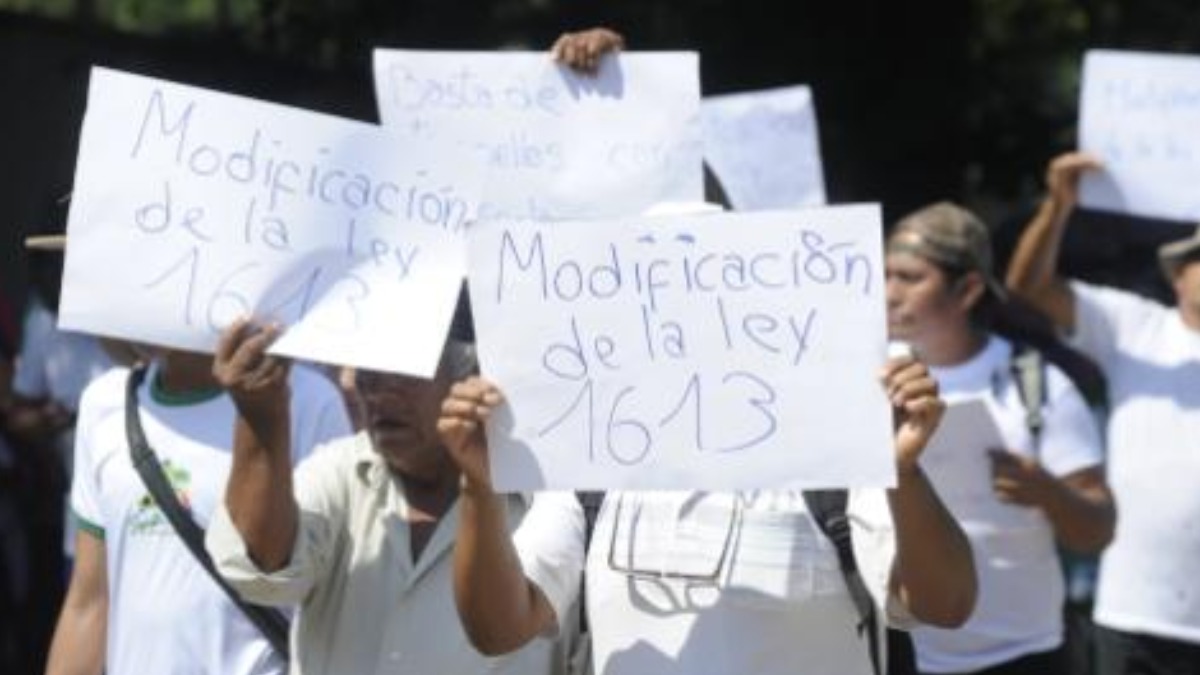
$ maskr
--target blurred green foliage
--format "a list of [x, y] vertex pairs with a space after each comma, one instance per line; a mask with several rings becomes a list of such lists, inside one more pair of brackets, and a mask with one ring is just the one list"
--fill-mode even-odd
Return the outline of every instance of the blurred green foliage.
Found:
[[257, 20], [259, 2], [255, 0], [0, 0], [0, 9], [25, 12], [61, 19], [99, 22], [122, 31], [151, 35], [155, 35], [182, 30], [191, 31], [222, 30], [251, 25]]

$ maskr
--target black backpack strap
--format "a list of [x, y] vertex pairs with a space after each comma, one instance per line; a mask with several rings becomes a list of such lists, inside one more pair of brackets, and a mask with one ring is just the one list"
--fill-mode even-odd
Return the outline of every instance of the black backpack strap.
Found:
[[151, 496], [170, 524], [196, 560], [224, 592], [262, 633], [272, 646], [285, 660], [289, 658], [289, 621], [279, 610], [245, 602], [238, 594], [219, 574], [203, 545], [204, 533], [180, 503], [174, 489], [170, 484], [154, 451], [148, 444], [140, 420], [137, 391], [144, 378], [146, 369], [145, 364], [139, 364], [131, 370], [126, 386], [125, 407], [125, 425], [133, 464]]
[[887, 649], [887, 675], [918, 675], [916, 661], [915, 648], [910, 633], [904, 630], [889, 627], [886, 631]]
[[590, 547], [590, 543], [594, 532], [599, 511], [603, 503], [605, 496], [605, 491], [579, 491], [575, 494], [582, 508], [585, 518], [585, 551]]
[[[605, 498], [605, 491], [576, 491], [576, 497], [582, 508], [585, 519], [585, 531], [584, 548], [585, 556], [584, 565], [586, 570], [586, 560], [599, 512]], [[581, 633], [586, 633], [589, 629], [586, 604], [586, 581], [582, 586], [579, 605], [580, 610], [579, 623]]]
[[1040, 451], [1041, 438], [1045, 423], [1043, 408], [1046, 402], [1045, 359], [1040, 351], [1027, 345], [1014, 344], [1010, 367], [1012, 378], [1018, 390], [1025, 412], [1026, 426], [1032, 438], [1035, 452]]
[[840, 490], [804, 490], [803, 494], [810, 513], [819, 528], [835, 547], [839, 562], [839, 567], [860, 619], [857, 629], [860, 637], [866, 632], [871, 663], [875, 675], [882, 675], [882, 669], [878, 629], [878, 617], [875, 604], [859, 572], [852, 545], [850, 524], [847, 515], [848, 491]]

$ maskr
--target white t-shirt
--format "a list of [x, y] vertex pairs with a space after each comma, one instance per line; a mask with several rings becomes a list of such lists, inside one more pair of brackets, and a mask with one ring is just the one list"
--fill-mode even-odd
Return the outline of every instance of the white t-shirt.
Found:
[[[589, 548], [586, 577], [588, 615], [592, 634], [595, 672], [602, 675], [688, 674], [730, 674], [783, 675], [802, 671], [812, 675], [871, 675], [868, 641], [856, 632], [859, 619], [839, 567], [835, 549], [809, 516], [801, 491], [764, 491], [734, 494], [685, 492], [608, 493]], [[878, 491], [851, 492], [849, 508], [856, 556], [863, 578], [881, 608], [880, 632], [889, 614], [895, 623], [905, 621], [898, 603], [888, 599], [887, 589], [894, 552], [894, 534], [885, 495]]]
[[[927, 472], [931, 482], [970, 540], [979, 584], [977, 604], [968, 622], [954, 631], [924, 625], [912, 631], [920, 668], [923, 672], [970, 672], [1009, 661], [1024, 655], [1051, 650], [1061, 644], [1064, 583], [1052, 527], [1040, 509], [1003, 504], [997, 500], [979, 505], [979, 494], [991, 495], [989, 472], [969, 477], [982, 483], [974, 490], [953, 489], [948, 482], [965, 479], [961, 474], [941, 474], [931, 466]], [[970, 399], [983, 399], [996, 422], [1007, 450], [1025, 456], [1035, 456], [1050, 473], [1061, 477], [1102, 463], [1103, 449], [1096, 420], [1077, 389], [1055, 366], [1046, 363], [1044, 421], [1040, 446], [1036, 451], [1025, 420], [1026, 411], [1012, 373], [1012, 346], [1000, 337], [991, 336], [981, 351], [965, 363], [948, 367], [930, 367], [944, 399], [950, 404]]]
[[1178, 311], [1126, 292], [1074, 282], [1072, 286], [1076, 300], [1076, 331], [1072, 341], [1101, 365], [1108, 379], [1110, 404], [1108, 476], [1118, 509], [1115, 537], [1102, 556], [1094, 619], [1105, 627], [1200, 644], [1200, 585], [1196, 581], [1200, 563], [1200, 333], [1185, 326]]
[[[199, 565], [158, 509], [131, 463], [124, 425], [124, 400], [128, 369], [111, 370], [86, 388], [80, 406], [71, 504], [82, 528], [103, 537], [106, 551], [109, 601], [106, 672], [110, 675], [153, 673], [160, 675], [207, 673], [237, 675], [283, 672], [285, 666], [259, 632]], [[153, 385], [158, 373], [154, 367], [139, 392], [141, 424], [180, 500], [204, 529], [218, 504], [222, 501], [230, 467], [234, 416], [233, 404], [226, 395], [164, 396]], [[351, 432], [340, 394], [325, 378], [298, 366], [292, 374], [292, 436], [294, 460], [306, 454], [318, 444]]]

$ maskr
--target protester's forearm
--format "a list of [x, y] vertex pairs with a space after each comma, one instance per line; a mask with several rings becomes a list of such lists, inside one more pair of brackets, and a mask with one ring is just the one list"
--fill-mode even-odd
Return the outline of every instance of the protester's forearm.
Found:
[[887, 492], [895, 526], [897, 547], [894, 576], [900, 595], [915, 618], [929, 624], [945, 627], [956, 627], [966, 621], [974, 607], [977, 591], [977, 581], [970, 544], [959, 526], [937, 496], [920, 467], [901, 471], [897, 487]]
[[473, 645], [482, 653], [490, 655], [504, 654], [519, 648], [543, 631], [550, 618], [548, 604], [537, 588], [526, 579], [507, 526], [505, 504], [500, 496], [489, 490], [464, 487], [461, 499], [461, 521], [454, 552], [454, 586], [456, 603], [465, 630]]
[[108, 599], [105, 548], [102, 540], [81, 529], [76, 538], [76, 558], [71, 580], [52, 639], [45, 672], [48, 675], [100, 675], [104, 669], [106, 650]]
[[248, 555], [263, 571], [272, 572], [282, 568], [288, 564], [297, 533], [298, 517], [293, 491], [289, 425], [286, 418], [256, 428], [240, 417], [235, 425], [233, 461], [225, 498], [230, 517], [246, 544]]
[[1006, 273], [1006, 284], [1008, 288], [1047, 315], [1061, 328], [1072, 331], [1074, 320], [1073, 299], [1066, 283], [1058, 274], [1058, 264], [1064, 230], [1072, 209], [1047, 196], [1020, 237]]
[[106, 615], [106, 606], [74, 606], [68, 601], [63, 608], [52, 642], [45, 671], [46, 675], [101, 675], [105, 665]]
[[1102, 486], [1073, 487], [1064, 482], [1056, 482], [1055, 487], [1041, 507], [1053, 528], [1057, 539], [1066, 548], [1077, 553], [1086, 554], [1099, 552], [1111, 541], [1115, 527], [1116, 513], [1110, 494]]

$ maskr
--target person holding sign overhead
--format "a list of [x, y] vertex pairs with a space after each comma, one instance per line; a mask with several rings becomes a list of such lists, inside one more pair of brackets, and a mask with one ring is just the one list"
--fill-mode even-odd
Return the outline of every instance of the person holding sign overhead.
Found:
[[[920, 209], [899, 221], [885, 246], [890, 338], [910, 342], [927, 363], [950, 404], [982, 401], [998, 432], [972, 446], [967, 438], [934, 445], [924, 458], [931, 480], [970, 538], [980, 582], [979, 604], [968, 623], [954, 631], [922, 626], [913, 631], [920, 671], [926, 673], [1034, 674], [1064, 672], [1063, 627], [1064, 581], [1054, 543], [1085, 554], [1100, 550], [1111, 538], [1115, 513], [1103, 472], [1101, 439], [1092, 414], [1080, 393], [1057, 366], [1039, 360], [1046, 357], [1001, 335], [1004, 313], [1012, 311], [998, 281], [993, 277], [991, 241], [987, 228], [972, 212], [946, 201]], [[1032, 395], [1026, 377], [1038, 378], [1042, 392]], [[1038, 400], [1026, 404], [1026, 394]]]
[[[213, 369], [238, 410], [230, 483], [207, 536], [207, 546], [221, 574], [246, 598], [259, 604], [299, 608], [293, 628], [293, 673], [320, 674], [412, 672], [463, 675], [488, 672], [532, 675], [564, 672], [566, 656], [556, 635], [570, 635], [570, 624], [545, 630], [545, 637], [502, 659], [487, 659], [471, 648], [456, 616], [451, 589], [451, 552], [457, 537], [460, 473], [441, 444], [436, 428], [440, 405], [452, 382], [474, 371], [474, 354], [468, 343], [449, 341], [433, 379], [365, 370], [354, 373], [365, 428], [320, 448], [293, 473], [286, 457], [293, 442], [287, 432], [289, 415], [286, 360], [264, 352], [279, 333], [271, 326], [254, 333], [243, 323], [225, 337], [217, 351]], [[558, 588], [556, 606], [565, 608], [578, 581], [578, 563], [529, 555], [523, 562], [547, 588]], [[564, 536], [527, 514], [531, 502], [514, 494], [502, 504], [520, 538], [551, 539]], [[572, 527], [571, 496], [545, 494], [532, 499], [546, 517]]]
[[[885, 427], [882, 438], [894, 441], [894, 449], [879, 448], [885, 464], [900, 468], [895, 490], [861, 490], [843, 498], [838, 519], [844, 536], [838, 549], [822, 531], [831, 521], [812, 511], [802, 491], [704, 492], [609, 491], [594, 523], [576, 496], [565, 493], [572, 517], [557, 513], [562, 503], [535, 502], [525, 520], [537, 520], [542, 537], [511, 536], [507, 497], [496, 492], [489, 469], [496, 449], [483, 436], [483, 425], [505, 402], [496, 386], [477, 376], [456, 383], [444, 404], [438, 430], [462, 472], [459, 535], [455, 550], [454, 589], [460, 617], [473, 644], [486, 654], [507, 654], [575, 619], [579, 611], [561, 597], [562, 585], [548, 583], [528, 559], [556, 559], [562, 567], [577, 566], [586, 557], [586, 612], [593, 647], [574, 672], [629, 673], [784, 673], [804, 663], [810, 673], [882, 674], [881, 646], [885, 623], [915, 618], [950, 626], [964, 621], [974, 603], [974, 574], [967, 542], [926, 482], [916, 460], [941, 415], [942, 405], [923, 365], [901, 357], [884, 368], [884, 391], [898, 412], [894, 437]], [[860, 564], [849, 584], [839, 558], [846, 553]], [[717, 428], [732, 421], [710, 415], [705, 423]], [[887, 399], [880, 397], [880, 412], [887, 412]]]
[[1200, 445], [1200, 269], [1200, 232], [1160, 248], [1158, 261], [1176, 293], [1177, 305], [1169, 308], [1132, 293], [1061, 278], [1056, 267], [1065, 228], [1077, 202], [1079, 179], [1084, 172], [1102, 170], [1094, 156], [1071, 152], [1052, 159], [1046, 172], [1047, 196], [1020, 239], [1007, 276], [1008, 287], [1043, 310], [1074, 345], [1097, 361], [1107, 377], [1112, 410], [1108, 421], [1109, 475], [1121, 514], [1112, 543], [1102, 556], [1094, 613], [1099, 671], [1103, 675], [1200, 673], [1200, 587], [1195, 582], [1195, 566], [1200, 557]]
[[[570, 606], [578, 589], [582, 555], [547, 556], [583, 529], [583, 519], [571, 494], [510, 495], [502, 504], [513, 537], [529, 545], [521, 560], [563, 620], [548, 626], [525, 647], [498, 659], [481, 655], [470, 644], [456, 613], [451, 586], [453, 548], [459, 536], [460, 472], [443, 445], [436, 428], [440, 408], [452, 382], [467, 377], [476, 367], [473, 349], [464, 339], [469, 330], [459, 313], [432, 379], [357, 368], [353, 377], [363, 431], [317, 450], [294, 474], [278, 458], [287, 452], [288, 438], [278, 432], [287, 422], [286, 362], [265, 352], [278, 333], [275, 329], [231, 335], [220, 348], [213, 368], [239, 406], [234, 438], [234, 467], [227, 495], [208, 534], [207, 546], [221, 572], [244, 596], [264, 604], [299, 607], [293, 631], [296, 648], [292, 672], [308, 675], [377, 672], [402, 672], [464, 675], [476, 673], [563, 674], [575, 626]], [[555, 45], [552, 57], [579, 71], [593, 71], [601, 54], [620, 47], [621, 36], [602, 28], [563, 35]]]

